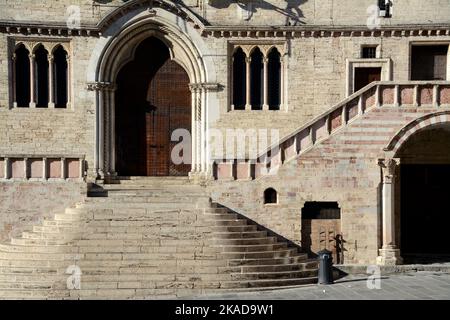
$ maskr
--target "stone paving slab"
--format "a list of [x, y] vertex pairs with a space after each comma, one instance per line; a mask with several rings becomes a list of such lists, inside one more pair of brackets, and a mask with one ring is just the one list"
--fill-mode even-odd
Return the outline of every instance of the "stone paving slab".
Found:
[[199, 300], [211, 299], [218, 300], [324, 300], [450, 300], [450, 274], [446, 273], [422, 272], [416, 272], [412, 273], [388, 275], [383, 275], [380, 280], [380, 289], [369, 289], [367, 283], [368, 275], [350, 275], [336, 281], [331, 285], [312, 285], [295, 288], [266, 291], [230, 293], [195, 297], [192, 299]]

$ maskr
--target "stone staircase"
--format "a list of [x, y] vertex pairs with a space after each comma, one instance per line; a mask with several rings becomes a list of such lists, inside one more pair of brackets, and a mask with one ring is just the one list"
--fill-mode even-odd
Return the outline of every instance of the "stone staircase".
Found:
[[[44, 221], [42, 225], [34, 226], [32, 232], [23, 232], [22, 237], [12, 239], [10, 244], [0, 244], [0, 299], [144, 299], [181, 297], [226, 290], [249, 290], [302, 285], [317, 282], [317, 261], [308, 259], [307, 255], [275, 237], [243, 217], [218, 204], [211, 203], [206, 188], [190, 183], [187, 178], [134, 178], [116, 180], [111, 184], [90, 188], [89, 195], [84, 202], [55, 215], [53, 219]], [[68, 278], [73, 279], [72, 270], [80, 270], [80, 288], [68, 289]]]
[[[446, 81], [409, 81], [403, 82], [381, 81], [373, 82], [340, 102], [323, 113], [294, 130], [260, 153], [256, 158], [234, 159], [225, 159], [221, 158], [215, 159], [214, 176], [216, 180], [255, 180], [262, 177], [276, 175], [279, 169], [288, 163], [331, 141], [334, 146], [337, 142], [333, 139], [348, 140], [350, 147], [359, 147], [363, 142], [376, 143], [383, 143], [383, 147], [389, 143], [389, 139], [407, 124], [421, 116], [436, 112], [450, 109], [450, 83]], [[378, 135], [377, 140], [373, 141], [369, 139]], [[391, 115], [398, 119], [390, 119]], [[412, 116], [403, 116], [408, 113]]]

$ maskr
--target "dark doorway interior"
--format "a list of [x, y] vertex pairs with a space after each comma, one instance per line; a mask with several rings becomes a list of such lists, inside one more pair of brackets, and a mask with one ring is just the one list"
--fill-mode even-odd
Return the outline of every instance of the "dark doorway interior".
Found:
[[447, 63], [448, 45], [436, 45], [432, 46], [412, 46], [411, 53], [411, 80], [446, 80], [447, 76]]
[[[417, 262], [417, 258], [421, 257], [430, 261], [434, 259], [450, 258], [450, 244], [449, 237], [450, 215], [450, 203], [449, 199], [450, 191], [450, 165], [441, 165], [437, 164], [433, 165], [411, 165], [401, 165], [401, 249], [402, 255], [407, 262]], [[411, 259], [416, 259], [416, 261], [411, 261]]]
[[378, 68], [355, 68], [354, 92], [356, 92], [363, 88], [372, 82], [381, 80], [381, 71], [382, 71], [381, 67], [376, 67]]
[[171, 142], [171, 136], [174, 130], [183, 129], [190, 133], [191, 123], [191, 99], [188, 75], [180, 65], [170, 59], [169, 50], [162, 41], [152, 37], [142, 42], [137, 49], [134, 60], [125, 65], [118, 75], [116, 101], [116, 135], [117, 157], [116, 168], [120, 176], [186, 176], [191, 168], [189, 159], [185, 159], [184, 163], [177, 165], [172, 161], [171, 154], [173, 147], [179, 142]]

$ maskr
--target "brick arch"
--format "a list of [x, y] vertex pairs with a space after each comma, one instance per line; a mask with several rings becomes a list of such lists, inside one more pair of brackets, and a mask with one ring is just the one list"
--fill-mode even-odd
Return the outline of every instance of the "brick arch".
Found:
[[384, 151], [396, 154], [402, 146], [411, 136], [420, 131], [426, 128], [440, 124], [446, 123], [450, 124], [450, 110], [446, 111], [442, 111], [425, 115], [412, 121], [395, 134], [388, 144], [384, 149]]

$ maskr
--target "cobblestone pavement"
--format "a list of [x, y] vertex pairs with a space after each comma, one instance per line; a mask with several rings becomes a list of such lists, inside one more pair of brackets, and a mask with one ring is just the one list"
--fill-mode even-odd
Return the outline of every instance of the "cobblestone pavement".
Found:
[[368, 275], [356, 275], [348, 276], [337, 281], [332, 285], [313, 285], [296, 288], [268, 291], [232, 293], [204, 296], [195, 299], [206, 299], [225, 300], [229, 299], [246, 300], [412, 300], [416, 299], [437, 300], [450, 300], [450, 274], [426, 272], [414, 272], [400, 275], [385, 275], [381, 277], [380, 285], [380, 289], [368, 289]]

